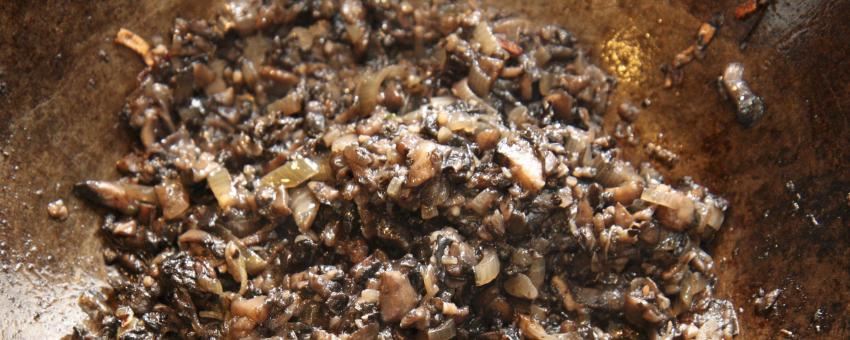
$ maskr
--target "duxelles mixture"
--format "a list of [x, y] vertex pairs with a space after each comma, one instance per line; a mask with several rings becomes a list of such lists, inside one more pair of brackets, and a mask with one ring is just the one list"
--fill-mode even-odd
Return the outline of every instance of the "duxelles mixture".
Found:
[[108, 291], [83, 295], [81, 302], [91, 315], [91, 325], [75, 329], [74, 337], [136, 339], [180, 338], [367, 339], [717, 339], [734, 337], [738, 328], [733, 304], [713, 296], [712, 258], [700, 247], [722, 227], [726, 202], [693, 182], [669, 184], [648, 164], [637, 166], [621, 161], [616, 139], [603, 135], [601, 123], [615, 80], [590, 63], [567, 30], [481, 9], [469, 2], [372, 0], [236, 1], [214, 20], [177, 20], [170, 37], [146, 40], [124, 29], [115, 40], [139, 53], [147, 65], [122, 114], [139, 139], [137, 148], [117, 163], [121, 181], [85, 181], [76, 186], [76, 193], [110, 209], [101, 228], [106, 244], [104, 258], [114, 269]]

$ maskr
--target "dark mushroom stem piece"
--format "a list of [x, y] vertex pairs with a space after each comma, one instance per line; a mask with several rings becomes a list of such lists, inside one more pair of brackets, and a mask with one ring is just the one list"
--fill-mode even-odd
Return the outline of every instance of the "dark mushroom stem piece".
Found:
[[719, 80], [722, 89], [722, 93], [735, 105], [737, 119], [744, 127], [751, 127], [765, 114], [765, 104], [763, 98], [754, 93], [748, 84], [744, 79], [744, 68], [743, 64], [736, 62], [728, 64]]

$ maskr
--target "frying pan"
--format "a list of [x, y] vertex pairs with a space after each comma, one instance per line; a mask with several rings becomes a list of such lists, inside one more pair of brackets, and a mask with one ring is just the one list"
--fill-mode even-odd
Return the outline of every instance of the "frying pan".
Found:
[[[723, 231], [710, 246], [717, 264], [717, 296], [730, 299], [740, 308], [741, 339], [812, 338], [847, 339], [850, 335], [850, 139], [850, 1], [820, 0], [773, 0], [763, 13], [741, 22], [732, 16], [736, 1], [586, 0], [526, 0], [521, 2], [493, 0], [487, 3], [524, 14], [538, 22], [560, 23], [576, 34], [598, 63], [619, 80], [614, 104], [624, 101], [651, 103], [637, 120], [638, 146], [624, 146], [633, 161], [646, 161], [645, 143], [654, 142], [678, 153], [680, 161], [662, 172], [673, 181], [688, 175], [729, 199], [731, 206]], [[188, 0], [154, 1], [113, 1], [7, 0], [0, 3], [0, 339], [59, 338], [86, 317], [75, 302], [83, 291], [104, 286], [105, 270], [97, 237], [98, 213], [71, 194], [71, 184], [86, 178], [118, 178], [113, 165], [134, 143], [118, 118], [125, 97], [136, 85], [135, 75], [144, 67], [136, 55], [110, 44], [116, 31], [124, 26], [146, 37], [166, 35], [175, 17], [210, 17], [221, 5], [220, 0], [204, 6]], [[716, 78], [729, 61], [743, 62], [750, 85], [766, 99], [768, 113], [751, 129], [736, 123], [732, 109], [717, 93]], [[664, 90], [660, 67], [692, 42], [699, 24], [718, 15], [727, 19], [704, 58], [685, 66], [682, 85]], [[64, 199], [72, 215], [65, 221], [50, 220], [45, 205], [58, 198]], [[759, 314], [752, 303], [759, 292], [781, 291], [772, 310]], [[613, 124], [615, 114], [607, 114], [606, 120]]]

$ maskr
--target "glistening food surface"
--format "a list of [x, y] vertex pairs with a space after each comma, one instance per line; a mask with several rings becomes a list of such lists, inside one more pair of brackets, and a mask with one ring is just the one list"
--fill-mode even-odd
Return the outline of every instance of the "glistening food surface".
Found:
[[587, 61], [569, 31], [459, 4], [437, 4], [419, 7], [405, 3], [349, 1], [262, 5], [254, 1], [236, 1], [225, 14], [209, 22], [177, 20], [171, 39], [153, 44], [124, 30], [117, 40], [138, 52], [150, 67], [140, 75], [140, 88], [130, 96], [125, 112], [129, 125], [139, 131], [139, 148], [117, 164], [125, 178], [117, 182], [88, 181], [78, 184], [77, 193], [112, 209], [101, 230], [108, 243], [104, 256], [115, 267], [109, 292], [82, 297], [94, 321], [90, 330], [77, 329], [75, 334], [133, 338], [155, 335], [191, 337], [374, 338], [378, 337], [570, 339], [656, 337], [729, 338], [738, 332], [734, 306], [712, 296], [712, 258], [699, 247], [721, 227], [726, 202], [691, 181], [670, 186], [649, 165], [633, 166], [620, 160], [615, 140], [601, 134], [601, 116], [615, 81]]

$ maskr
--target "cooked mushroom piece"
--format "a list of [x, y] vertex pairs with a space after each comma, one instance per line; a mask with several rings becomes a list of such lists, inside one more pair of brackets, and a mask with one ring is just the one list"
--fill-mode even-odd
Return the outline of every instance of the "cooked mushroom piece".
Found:
[[406, 276], [398, 271], [388, 271], [381, 274], [380, 285], [380, 308], [382, 320], [387, 321], [400, 321], [408, 312], [414, 308], [419, 301], [419, 297]]

